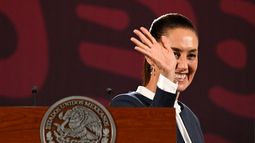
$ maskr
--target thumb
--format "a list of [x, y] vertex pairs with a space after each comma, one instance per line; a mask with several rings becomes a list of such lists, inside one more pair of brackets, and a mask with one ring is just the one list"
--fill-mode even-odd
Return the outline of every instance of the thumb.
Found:
[[151, 65], [153, 65], [154, 64], [150, 58], [146, 56], [145, 57], [146, 61]]
[[163, 45], [164, 48], [167, 49], [171, 48], [171, 43], [169, 39], [165, 36], [161, 36], [161, 41]]

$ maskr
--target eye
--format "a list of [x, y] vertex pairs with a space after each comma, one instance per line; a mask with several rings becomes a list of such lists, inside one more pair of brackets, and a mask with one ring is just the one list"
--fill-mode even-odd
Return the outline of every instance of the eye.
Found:
[[180, 55], [180, 52], [176, 51], [174, 51], [175, 58], [178, 59], [179, 59]]
[[187, 56], [189, 60], [192, 60], [196, 58], [198, 56], [195, 54], [188, 54], [188, 56]]

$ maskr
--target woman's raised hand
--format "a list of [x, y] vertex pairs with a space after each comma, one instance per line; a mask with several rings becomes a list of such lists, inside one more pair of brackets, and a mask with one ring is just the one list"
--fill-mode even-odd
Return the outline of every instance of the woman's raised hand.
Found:
[[134, 49], [141, 53], [145, 56], [148, 63], [152, 66], [156, 66], [156, 67], [160, 72], [160, 73], [166, 77], [170, 80], [174, 82], [175, 77], [176, 59], [172, 49], [171, 48], [171, 43], [170, 39], [165, 36], [161, 36], [160, 41], [159, 43], [150, 33], [146, 28], [142, 27], [138, 30], [136, 28], [133, 32], [138, 36], [140, 40], [137, 39], [133, 37], [132, 36], [130, 40], [136, 45]]

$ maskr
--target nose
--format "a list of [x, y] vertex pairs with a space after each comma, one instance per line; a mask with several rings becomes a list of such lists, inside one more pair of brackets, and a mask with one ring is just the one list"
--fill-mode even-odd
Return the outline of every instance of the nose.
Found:
[[179, 59], [177, 61], [177, 66], [176, 64], [177, 68], [176, 66], [177, 71], [181, 71], [180, 72], [188, 70], [188, 60], [184, 57], [179, 57]]

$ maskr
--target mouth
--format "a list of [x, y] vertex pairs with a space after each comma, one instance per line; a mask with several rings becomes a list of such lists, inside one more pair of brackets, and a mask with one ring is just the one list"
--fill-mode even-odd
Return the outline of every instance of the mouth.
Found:
[[185, 73], [186, 74], [182, 73], [176, 73], [175, 75], [175, 79], [179, 82], [183, 82], [187, 77], [187, 74]]

